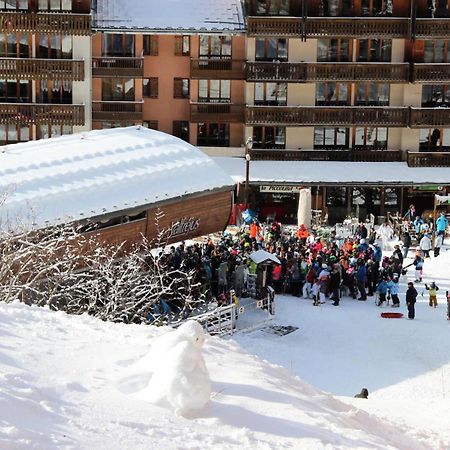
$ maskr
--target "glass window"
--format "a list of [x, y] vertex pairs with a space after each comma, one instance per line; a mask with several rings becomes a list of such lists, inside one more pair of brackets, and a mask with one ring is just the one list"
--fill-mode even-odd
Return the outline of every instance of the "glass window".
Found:
[[199, 80], [199, 102], [224, 102], [228, 103], [231, 99], [231, 80]]
[[261, 127], [255, 126], [253, 129], [253, 148], [280, 149], [284, 149], [286, 144], [286, 131], [285, 127], [279, 127], [265, 126]]
[[286, 61], [288, 58], [287, 39], [269, 38], [256, 38], [255, 55], [255, 59], [258, 61], [272, 61], [276, 60], [281, 61]]
[[385, 106], [389, 105], [389, 96], [390, 88], [389, 84], [372, 82], [368, 82], [364, 83], [356, 83], [356, 94], [355, 105], [364, 105]]
[[349, 143], [349, 128], [322, 128], [316, 127], [314, 130], [314, 149], [348, 149]]
[[387, 149], [387, 128], [363, 127], [365, 128], [355, 128], [355, 147], [365, 148], [376, 149], [376, 150]]
[[135, 36], [131, 34], [117, 34], [104, 33], [102, 36], [102, 56], [130, 57], [135, 57]]
[[326, 205], [329, 206], [346, 206], [347, 202], [347, 195], [346, 188], [344, 187], [328, 187], [326, 191]]
[[265, 15], [278, 16], [289, 15], [289, 6], [290, 0], [256, 0], [256, 6], [255, 15]]
[[320, 62], [347, 62], [352, 60], [350, 40], [348, 39], [318, 39], [318, 53], [317, 60]]
[[230, 59], [232, 52], [231, 53], [232, 45], [231, 36], [225, 35], [227, 36], [214, 35], [210, 36], [204, 35], [200, 35], [200, 50], [199, 54], [200, 58], [217, 58]]
[[229, 124], [205, 123], [199, 123], [197, 131], [197, 146], [208, 146], [229, 147]]
[[348, 85], [344, 83], [328, 82], [317, 82], [316, 85], [316, 105], [320, 106], [325, 105], [345, 105], [349, 103], [349, 96], [350, 90]]
[[282, 106], [287, 104], [287, 83], [258, 82], [259, 83], [255, 83], [255, 96], [254, 103], [257, 105], [275, 105]]

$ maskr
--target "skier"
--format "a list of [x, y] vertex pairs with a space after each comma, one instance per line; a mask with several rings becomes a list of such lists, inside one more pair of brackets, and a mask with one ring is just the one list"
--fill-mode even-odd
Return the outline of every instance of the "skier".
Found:
[[399, 307], [400, 303], [398, 295], [399, 289], [398, 279], [398, 275], [394, 273], [393, 279], [387, 282], [392, 301], [393, 303], [392, 307]]
[[424, 258], [428, 258], [430, 256], [429, 253], [432, 248], [432, 243], [430, 237], [428, 233], [425, 233], [421, 240], [420, 241], [420, 248], [422, 251], [424, 255]]
[[442, 243], [444, 242], [445, 232], [447, 228], [448, 224], [448, 221], [443, 212], [441, 212], [439, 217], [436, 221], [436, 231], [438, 235], [442, 235]]
[[415, 307], [416, 299], [418, 294], [416, 288], [415, 290], [413, 282], [408, 282], [408, 288], [406, 292], [406, 302], [408, 310], [408, 318], [412, 321], [415, 317]]
[[416, 255], [413, 264], [415, 267], [415, 281], [418, 282], [422, 282], [423, 259], [421, 255], [420, 247], [416, 247]]

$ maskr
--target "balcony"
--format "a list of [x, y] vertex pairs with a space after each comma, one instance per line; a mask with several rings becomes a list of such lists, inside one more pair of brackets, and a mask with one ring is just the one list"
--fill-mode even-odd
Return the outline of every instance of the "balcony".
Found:
[[414, 63], [413, 67], [413, 71], [412, 78], [413, 82], [434, 84], [439, 83], [450, 83], [450, 63], [443, 64], [437, 63]]
[[359, 81], [374, 81], [394, 83], [403, 83], [409, 81], [409, 63], [404, 63], [400, 64], [380, 63], [311, 63], [267, 62], [248, 62], [246, 66], [246, 77], [247, 81], [264, 81], [297, 82], [338, 81], [348, 82]]
[[410, 128], [431, 128], [450, 127], [450, 108], [440, 107], [434, 108], [410, 108]]
[[342, 161], [365, 162], [398, 162], [402, 161], [402, 156], [403, 152], [400, 150], [289, 150], [279, 149], [281, 150], [251, 149], [250, 154], [252, 160], [306, 161]]
[[404, 38], [410, 35], [410, 18], [386, 17], [307, 17], [305, 20], [297, 17], [272, 17], [250, 16], [248, 19], [248, 34], [250, 37], [265, 36], [270, 36], [316, 38], [324, 37], [385, 38]]
[[46, 59], [24, 58], [0, 58], [0, 78], [5, 79], [37, 80], [46, 79], [50, 79], [64, 81], [84, 81], [85, 77], [84, 64], [84, 60]]
[[245, 60], [217, 59], [210, 59], [191, 59], [190, 74], [192, 79], [214, 79], [218, 80], [222, 79], [237, 80], [245, 80]]
[[245, 105], [228, 103], [190, 103], [190, 122], [234, 123], [243, 123], [245, 115]]
[[414, 29], [415, 38], [420, 39], [448, 39], [450, 35], [450, 18], [417, 18], [415, 22], [415, 31]]
[[55, 13], [41, 13], [19, 12], [10, 12], [0, 11], [0, 33], [14, 33], [53, 34], [57, 34], [81, 36], [89, 36], [91, 33], [91, 14]]
[[344, 106], [247, 106], [246, 111], [246, 125], [251, 126], [257, 125], [262, 126], [317, 126], [338, 127], [361, 126], [400, 127], [407, 127], [409, 122], [409, 107], [386, 107]]
[[450, 152], [407, 152], [407, 162], [409, 167], [450, 167]]
[[92, 73], [93, 77], [117, 77], [138, 78], [142, 78], [144, 74], [143, 63], [144, 65], [144, 57], [92, 57]]
[[139, 101], [92, 101], [92, 121], [142, 121], [143, 113], [143, 101], [137, 102]]
[[46, 124], [81, 126], [85, 124], [85, 109], [84, 105], [63, 104], [47, 104], [25, 103], [0, 103], [0, 123], [4, 124], [11, 123], [33, 125]]

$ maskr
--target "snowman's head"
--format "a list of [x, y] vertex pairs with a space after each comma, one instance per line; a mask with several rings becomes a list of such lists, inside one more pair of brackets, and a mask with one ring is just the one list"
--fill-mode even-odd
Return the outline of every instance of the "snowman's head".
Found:
[[197, 321], [193, 320], [189, 320], [183, 324], [179, 327], [177, 331], [180, 335], [191, 343], [196, 347], [201, 348], [203, 345], [205, 338], [205, 334], [203, 329], [201, 325]]

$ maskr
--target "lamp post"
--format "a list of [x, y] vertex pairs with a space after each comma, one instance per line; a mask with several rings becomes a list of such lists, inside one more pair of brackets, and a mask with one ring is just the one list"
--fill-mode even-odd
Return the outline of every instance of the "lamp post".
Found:
[[251, 157], [249, 152], [252, 148], [253, 144], [253, 140], [250, 136], [246, 141], [245, 145], [245, 149], [246, 171], [245, 177], [244, 198], [244, 202], [246, 206], [247, 208], [248, 206], [249, 177], [250, 165]]

